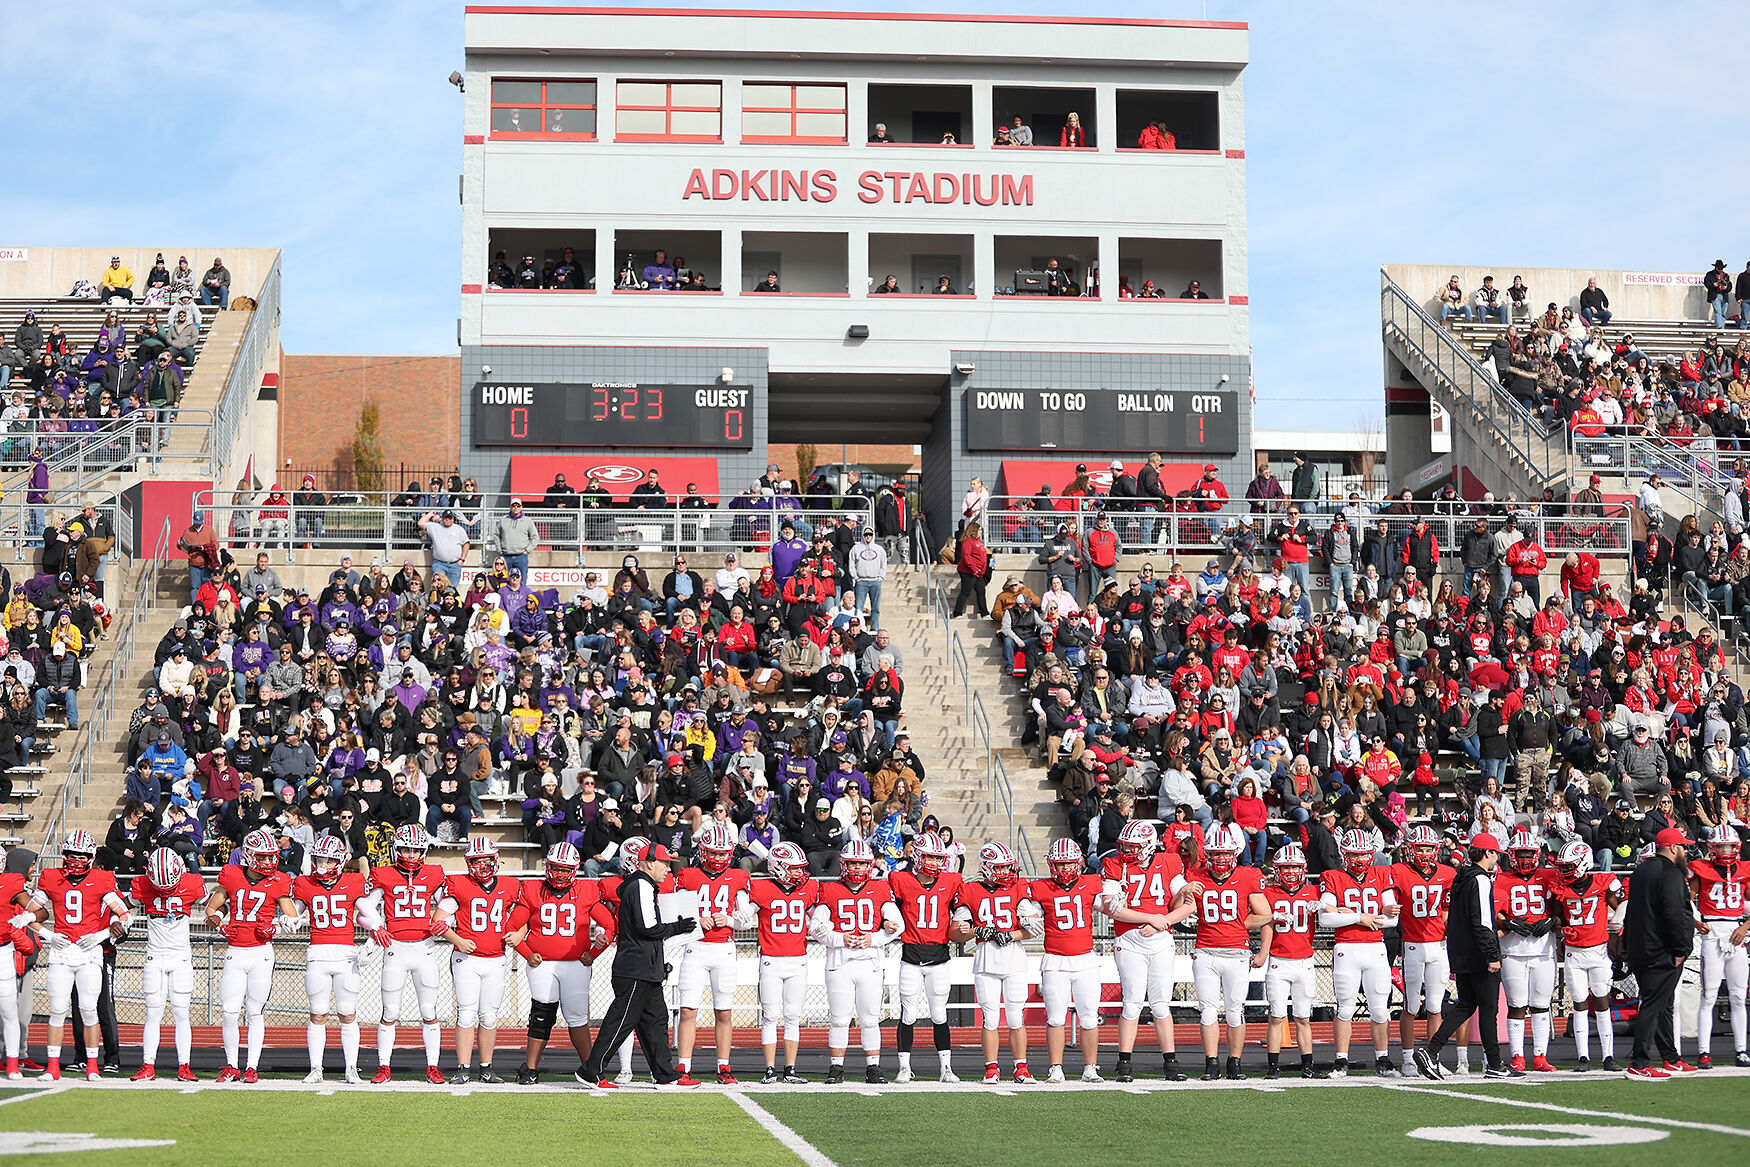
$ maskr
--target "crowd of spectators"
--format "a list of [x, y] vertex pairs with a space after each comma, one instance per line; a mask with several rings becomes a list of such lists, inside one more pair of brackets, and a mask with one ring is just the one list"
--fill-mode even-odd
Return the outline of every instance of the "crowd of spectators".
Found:
[[[660, 575], [631, 554], [568, 597], [529, 585], [527, 518], [517, 501], [499, 522], [494, 546], [459, 575], [446, 573], [439, 539], [430, 573], [409, 557], [397, 571], [379, 561], [358, 570], [346, 556], [318, 594], [282, 583], [264, 551], [246, 568], [198, 513], [177, 542], [190, 561], [191, 605], [154, 651], [154, 686], [130, 720], [128, 800], [145, 835], [167, 832], [192, 864], [220, 863], [251, 829], [270, 825], [303, 850], [325, 829], [345, 833], [355, 854], [385, 855], [395, 827], [417, 821], [445, 841], [466, 840], [491, 797], [521, 819], [525, 840], [542, 848], [563, 840], [579, 846], [592, 873], [611, 868], [621, 839], [645, 834], [685, 857], [694, 832], [709, 818], [729, 823], [740, 841], [739, 861], [757, 871], [780, 838], [800, 844], [818, 873], [836, 872], [839, 846], [853, 834], [893, 860], [916, 832], [938, 826], [927, 810], [926, 765], [903, 731], [904, 656], [881, 623], [881, 591], [889, 560], [872, 527], [819, 516], [806, 538], [787, 520], [769, 550], [730, 552], [707, 564], [676, 553]], [[421, 522], [454, 527], [453, 511]]]
[[[1685, 581], [1714, 585], [1722, 555], [1739, 565], [1733, 593], [1750, 578], [1750, 546], [1733, 549], [1724, 530], [1679, 529], [1690, 554], [1677, 559], [1662, 530], [1656, 478], [1633, 504], [1636, 575], [1623, 589], [1612, 588], [1584, 536], [1603, 509], [1596, 476], [1572, 501], [1463, 500], [1450, 488], [1428, 503], [1405, 494], [1376, 513], [1354, 496], [1334, 514], [1314, 514], [1310, 473], [1285, 492], [1266, 469], [1246, 492], [1254, 513], [1236, 517], [1200, 573], [1173, 560], [1121, 572], [1122, 528], [1136, 534], [1148, 515], [1120, 462], [1111, 494], [1069, 492], [1075, 512], [1046, 533], [1033, 568], [1042, 588], [1010, 575], [989, 607], [989, 619], [1030, 711], [1023, 742], [1039, 746], [1073, 833], [1093, 861], [1113, 852], [1119, 832], [1152, 803], [1170, 828], [1198, 836], [1215, 821], [1235, 821], [1250, 839], [1249, 861], [1260, 862], [1285, 839], [1304, 846], [1312, 866], [1336, 865], [1333, 825], [1374, 831], [1384, 855], [1416, 817], [1428, 818], [1460, 841], [1495, 823], [1532, 826], [1556, 842], [1584, 838], [1604, 868], [1632, 865], [1639, 845], [1672, 820], [1694, 832], [1750, 821], [1750, 717], [1712, 629], [1691, 630], [1669, 602]], [[961, 568], [962, 596], [982, 613], [992, 565], [980, 530], [991, 500], [976, 481], [967, 498], [966, 524], [947, 556]], [[1332, 583], [1314, 591], [1311, 567], [1317, 559]], [[1227, 494], [1211, 490], [1190, 504], [1220, 506]], [[1571, 548], [1546, 550], [1539, 532]], [[1444, 547], [1434, 524], [1458, 537]]]

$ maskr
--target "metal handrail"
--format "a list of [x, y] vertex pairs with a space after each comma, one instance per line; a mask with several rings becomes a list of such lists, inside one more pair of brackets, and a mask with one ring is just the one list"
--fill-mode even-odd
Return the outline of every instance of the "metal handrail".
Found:
[[1037, 873], [1030, 837], [1016, 818], [1014, 793], [991, 731], [990, 721], [980, 694], [974, 689], [969, 659], [957, 628], [952, 623], [949, 601], [941, 583], [932, 575], [927, 579], [930, 602], [937, 626], [944, 638], [944, 654], [949, 663], [950, 684], [959, 683], [965, 719], [975, 748], [984, 749], [985, 763], [980, 786], [991, 796], [993, 808], [1006, 819], [1009, 845], [1024, 873], [1030, 875]]
[[223, 469], [240, 431], [247, 422], [260, 385], [261, 372], [271, 356], [269, 340], [277, 327], [281, 306], [281, 257], [277, 255], [255, 299], [256, 306], [246, 327], [215, 411], [211, 431], [204, 446], [208, 453], [215, 473]]
[[[38, 428], [46, 423], [40, 418], [10, 422], [0, 432], [0, 452], [10, 448], [9, 460], [22, 460], [20, 454], [31, 448], [41, 448], [51, 483], [62, 489], [77, 490], [112, 473], [129, 471], [144, 459], [154, 468], [164, 460], [193, 461], [193, 470], [211, 475], [210, 455], [200, 448], [211, 429], [211, 414], [204, 410], [180, 410], [176, 421], [160, 421], [155, 410], [144, 409], [104, 423], [101, 428], [75, 431]], [[27, 468], [0, 481], [0, 489], [9, 494], [27, 491], [32, 471]], [[188, 444], [198, 448], [188, 453], [173, 452], [170, 448], [178, 434], [191, 434], [200, 440]]]
[[1478, 449], [1477, 454], [1488, 461], [1496, 484], [1522, 481], [1526, 476], [1501, 459], [1500, 452], [1518, 453], [1540, 485], [1565, 472], [1566, 447], [1551, 441], [1551, 433], [1536, 416], [1508, 392], [1475, 356], [1382, 269], [1381, 276], [1382, 332], [1388, 340], [1394, 337], [1426, 365], [1448, 393], [1467, 404], [1495, 438], [1494, 448]]
[[[672, 504], [660, 507], [617, 506], [597, 509], [524, 508], [524, 514], [535, 523], [539, 548], [572, 555], [580, 565], [586, 551], [722, 554], [766, 552], [785, 521], [796, 523], [799, 537], [829, 520], [867, 525], [874, 519], [871, 506], [755, 510], [728, 504], [748, 502], [744, 495], [701, 508]], [[286, 520], [263, 519], [265, 492], [201, 491], [195, 505], [206, 511], [209, 525], [232, 541], [288, 548], [308, 542], [318, 547], [409, 552], [424, 548], [427, 539], [417, 524], [423, 515], [456, 508], [439, 504], [396, 507], [388, 492], [336, 492], [323, 507], [299, 507], [287, 492]], [[497, 551], [497, 522], [508, 515], [508, 507], [492, 506], [471, 512], [463, 508], [457, 515], [473, 546], [484, 552]]]
[[84, 711], [84, 722], [93, 729], [84, 735], [70, 756], [68, 778], [54, 809], [45, 819], [42, 855], [45, 867], [58, 856], [70, 810], [83, 806], [85, 788], [91, 777], [97, 727], [107, 725], [112, 715], [120, 682], [131, 670], [138, 643], [138, 635], [155, 598], [159, 572], [171, 548], [171, 521], [166, 517], [160, 528], [151, 558], [145, 561], [132, 593], [128, 611], [116, 615], [123, 625], [105, 673]]

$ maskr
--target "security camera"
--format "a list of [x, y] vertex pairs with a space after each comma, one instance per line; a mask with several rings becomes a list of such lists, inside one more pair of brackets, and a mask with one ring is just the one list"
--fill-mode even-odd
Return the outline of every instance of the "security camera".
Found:
[[720, 371], [720, 379], [726, 384], [733, 383], [735, 375], [734, 368], [725, 366]]
[[971, 363], [959, 363], [955, 366], [957, 371], [963, 375], [969, 375], [975, 371], [975, 365]]
[[482, 365], [481, 370], [482, 374], [489, 376], [492, 372], [491, 365]]
[[460, 90], [464, 90], [464, 78], [462, 73], [458, 71], [452, 71], [448, 76], [448, 82], [456, 87]]
[[1225, 384], [1230, 381], [1230, 376], [1226, 374], [1222, 374], [1220, 378], [1220, 382]]

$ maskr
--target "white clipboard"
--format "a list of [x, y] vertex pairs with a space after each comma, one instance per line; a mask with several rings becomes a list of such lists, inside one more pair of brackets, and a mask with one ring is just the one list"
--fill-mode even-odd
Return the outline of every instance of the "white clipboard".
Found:
[[671, 893], [660, 893], [658, 897], [658, 910], [660, 920], [665, 923], [672, 923], [684, 918], [689, 918], [697, 921], [699, 917], [699, 898], [696, 892], [683, 891]]

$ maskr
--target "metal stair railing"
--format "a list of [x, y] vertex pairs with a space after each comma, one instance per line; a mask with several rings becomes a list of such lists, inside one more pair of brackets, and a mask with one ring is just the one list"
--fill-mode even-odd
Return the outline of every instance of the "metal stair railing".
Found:
[[[1539, 487], [1568, 472], [1566, 443], [1551, 440], [1552, 434], [1531, 411], [1500, 386], [1493, 374], [1431, 314], [1382, 269], [1381, 274], [1382, 333], [1388, 342], [1395, 341], [1430, 370], [1440, 389], [1457, 405], [1468, 407], [1473, 417], [1495, 441], [1478, 443], [1477, 452], [1496, 484], [1532, 479]], [[1524, 467], [1515, 466], [1511, 460], [1516, 455]]]

